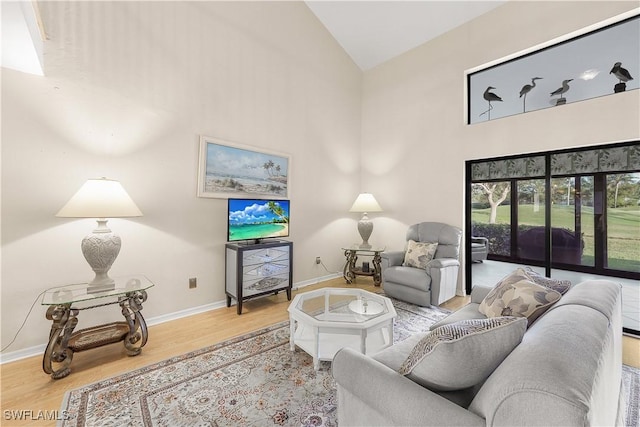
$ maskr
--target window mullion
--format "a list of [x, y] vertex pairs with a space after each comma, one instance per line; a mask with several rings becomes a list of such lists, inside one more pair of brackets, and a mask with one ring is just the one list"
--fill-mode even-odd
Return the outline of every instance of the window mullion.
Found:
[[606, 251], [606, 202], [606, 181], [605, 174], [595, 174], [594, 179], [594, 262], [596, 271], [601, 271], [605, 267]]

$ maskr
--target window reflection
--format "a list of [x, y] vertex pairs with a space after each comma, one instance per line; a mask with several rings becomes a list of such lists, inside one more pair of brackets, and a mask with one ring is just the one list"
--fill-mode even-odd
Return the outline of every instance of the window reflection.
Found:
[[511, 185], [509, 181], [501, 181], [499, 182], [484, 182], [472, 184], [472, 235], [476, 237], [485, 237], [489, 239], [489, 254], [495, 255], [510, 256], [511, 252], [511, 228], [510, 197]]
[[605, 267], [611, 269], [635, 272], [640, 272], [640, 172], [634, 173], [608, 174], [606, 180], [607, 197], [606, 228], [607, 234]]

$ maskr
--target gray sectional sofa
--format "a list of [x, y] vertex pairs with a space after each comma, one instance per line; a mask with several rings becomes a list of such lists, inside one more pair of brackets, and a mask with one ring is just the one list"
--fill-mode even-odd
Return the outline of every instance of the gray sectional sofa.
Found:
[[[503, 425], [510, 426], [527, 425], [564, 426], [623, 425], [621, 288], [612, 281], [592, 280], [575, 285], [547, 311], [530, 325], [521, 341], [481, 383], [461, 390], [434, 391], [398, 373], [399, 365], [423, 334], [419, 334], [371, 356], [366, 356], [347, 348], [339, 351], [333, 360], [332, 371], [337, 384], [338, 406], [338, 421], [340, 426], [384, 426]], [[484, 318], [477, 309], [490, 289], [475, 287], [472, 294], [472, 302], [433, 327], [463, 319]], [[450, 375], [464, 375], [465, 366], [441, 367]]]

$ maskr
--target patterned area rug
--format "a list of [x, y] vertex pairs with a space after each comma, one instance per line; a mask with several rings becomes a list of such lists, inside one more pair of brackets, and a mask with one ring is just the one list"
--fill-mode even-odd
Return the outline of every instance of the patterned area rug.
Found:
[[640, 427], [640, 369], [632, 367], [623, 364], [623, 381], [626, 394], [625, 426], [630, 427]]
[[[322, 362], [319, 372], [314, 371], [312, 357], [300, 350], [291, 353], [289, 346], [289, 322], [287, 321], [221, 343], [67, 392], [61, 409], [66, 411], [68, 419], [58, 424], [64, 426], [240, 426], [280, 425], [285, 426], [337, 426], [335, 388], [329, 362]], [[393, 300], [398, 315], [395, 321], [394, 341], [399, 342], [415, 332], [427, 330], [429, 326], [447, 315], [448, 311], [437, 308], [425, 308]]]
[[[331, 375], [331, 364], [323, 361], [319, 371], [314, 371], [312, 357], [300, 350], [291, 353], [289, 346], [289, 322], [283, 322], [240, 337], [67, 392], [61, 408], [69, 417], [58, 424], [62, 426], [256, 426], [274, 425], [289, 426], [337, 426], [335, 384]], [[437, 308], [425, 308], [393, 300], [398, 316], [395, 322], [394, 342], [398, 342], [415, 333], [427, 330], [430, 325], [446, 316], [448, 311]], [[627, 398], [627, 426], [636, 426], [638, 421], [638, 398], [640, 386], [640, 370], [625, 366], [623, 371]]]

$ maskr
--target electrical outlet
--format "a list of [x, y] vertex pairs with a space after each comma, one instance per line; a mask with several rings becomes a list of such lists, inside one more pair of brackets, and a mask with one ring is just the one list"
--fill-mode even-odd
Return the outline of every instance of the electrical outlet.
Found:
[[196, 288], [197, 286], [197, 278], [193, 277], [195, 278], [189, 278], [189, 288], [192, 289]]
[[317, 256], [319, 257], [316, 257], [316, 264], [321, 264], [321, 257]]

